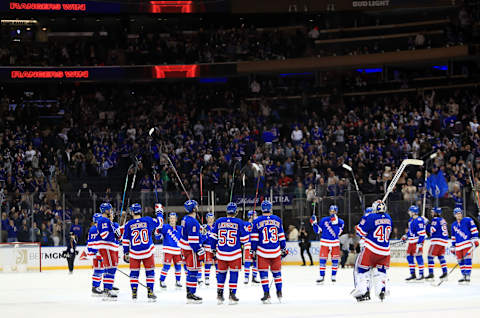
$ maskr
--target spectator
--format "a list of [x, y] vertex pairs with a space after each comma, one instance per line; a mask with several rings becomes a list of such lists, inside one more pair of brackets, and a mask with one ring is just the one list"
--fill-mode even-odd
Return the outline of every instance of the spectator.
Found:
[[300, 248], [300, 254], [303, 262], [302, 266], [305, 266], [306, 264], [304, 256], [304, 252], [307, 252], [307, 254], [310, 260], [310, 266], [313, 266], [313, 261], [312, 256], [310, 252], [311, 243], [310, 241], [310, 237], [304, 226], [302, 225], [300, 229], [300, 240], [299, 244]]
[[289, 225], [288, 232], [288, 241], [298, 241], [299, 237], [299, 232], [297, 228], [293, 225]]
[[344, 233], [339, 237], [341, 250], [342, 251], [341, 260], [340, 262], [341, 268], [344, 268], [348, 258], [349, 252], [355, 250], [354, 243], [354, 235], [351, 233]]
[[403, 199], [406, 201], [412, 202], [416, 200], [417, 194], [417, 190], [415, 186], [413, 185], [413, 181], [410, 177], [409, 179], [408, 177], [407, 184], [402, 186], [402, 190], [401, 190], [403, 195]]
[[17, 233], [17, 228], [12, 219], [10, 219], [9, 222], [9, 224], [7, 228], [8, 235], [7, 240], [7, 242], [18, 242]]
[[32, 242], [39, 242], [41, 239], [41, 232], [37, 225], [37, 222], [33, 222], [33, 224], [31, 228], [29, 230], [29, 240]]
[[303, 133], [301, 129], [300, 131], [298, 124], [293, 130], [291, 134], [291, 138], [293, 143], [296, 145], [300, 144], [303, 138]]
[[76, 242], [80, 242], [83, 238], [83, 229], [81, 225], [79, 223], [79, 219], [75, 217], [74, 222], [71, 226], [69, 232], [73, 232], [75, 236], [76, 240]]

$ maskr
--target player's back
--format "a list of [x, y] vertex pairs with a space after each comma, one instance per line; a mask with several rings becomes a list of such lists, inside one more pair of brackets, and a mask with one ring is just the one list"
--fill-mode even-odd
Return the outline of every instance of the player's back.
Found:
[[98, 241], [98, 248], [100, 249], [117, 250], [118, 248], [117, 238], [115, 234], [115, 229], [111, 220], [103, 216], [97, 219], [97, 231], [99, 235]]
[[174, 227], [169, 224], [164, 224], [162, 229], [163, 241], [163, 251], [172, 254], [176, 255], [180, 255], [180, 249], [179, 242], [181, 238], [181, 230], [182, 232], [181, 226], [178, 225]]
[[426, 229], [425, 222], [423, 218], [423, 217], [418, 216], [415, 218], [412, 217], [409, 221], [408, 240], [408, 242], [412, 244], [418, 242], [420, 236], [425, 236], [426, 234]]
[[357, 231], [364, 237], [365, 247], [366, 248], [375, 253], [381, 255], [390, 255], [390, 235], [392, 231], [393, 226], [391, 217], [386, 213], [372, 213], [362, 219], [357, 227]]
[[123, 241], [123, 245], [129, 245], [130, 249], [129, 253], [131, 258], [137, 259], [150, 257], [153, 253], [154, 247], [152, 235], [158, 225], [150, 216], [146, 216], [136, 219], [132, 219], [125, 225], [124, 230]]
[[449, 237], [447, 222], [441, 217], [434, 217], [428, 226], [428, 230], [431, 237], [431, 243], [434, 244], [446, 246], [448, 245], [448, 241]]
[[321, 237], [320, 244], [328, 246], [339, 246], [339, 236], [342, 232], [344, 227], [344, 221], [336, 216], [332, 217], [333, 216], [326, 216], [321, 219], [319, 225], [321, 229]]
[[223, 260], [230, 261], [241, 257], [241, 244], [247, 243], [249, 237], [243, 226], [243, 221], [234, 217], [222, 217], [217, 220], [213, 229], [213, 236], [216, 240], [217, 258]]
[[200, 244], [200, 223], [194, 218], [188, 215], [187, 215], [182, 219], [181, 224], [182, 229], [181, 231], [180, 248], [187, 250], [191, 250], [190, 244]]
[[98, 226], [94, 225], [90, 227], [87, 240], [87, 246], [88, 254], [90, 255], [94, 255], [97, 253], [98, 249], [98, 243], [97, 243], [99, 235], [98, 232], [97, 227]]
[[258, 255], [267, 258], [274, 258], [281, 255], [280, 248], [285, 248], [285, 236], [281, 219], [275, 215], [267, 215], [269, 216], [261, 215], [254, 222], [251, 237], [252, 245], [252, 249], [256, 250]]
[[456, 221], [452, 224], [452, 240], [455, 244], [457, 250], [459, 250], [470, 247], [472, 239], [478, 238], [478, 230], [473, 220], [468, 217], [464, 217], [460, 222]]

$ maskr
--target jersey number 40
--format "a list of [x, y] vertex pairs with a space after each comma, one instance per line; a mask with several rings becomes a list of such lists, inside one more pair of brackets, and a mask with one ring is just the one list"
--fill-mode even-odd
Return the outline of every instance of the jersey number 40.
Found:
[[390, 226], [386, 226], [386, 227], [381, 226], [377, 228], [374, 233], [374, 236], [378, 242], [389, 242], [390, 235], [391, 233], [391, 228]]

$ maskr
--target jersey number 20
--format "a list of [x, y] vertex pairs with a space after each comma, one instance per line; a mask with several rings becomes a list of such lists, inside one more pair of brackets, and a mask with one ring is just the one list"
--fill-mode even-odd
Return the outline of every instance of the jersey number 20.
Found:
[[389, 242], [389, 240], [391, 232], [391, 228], [390, 226], [386, 226], [386, 227], [381, 226], [377, 228], [374, 233], [374, 236], [378, 242]]
[[149, 240], [148, 231], [147, 229], [144, 229], [140, 230], [133, 230], [132, 233], [132, 237], [133, 237], [132, 241], [132, 245], [136, 246], [137, 245], [144, 244], [148, 244]]

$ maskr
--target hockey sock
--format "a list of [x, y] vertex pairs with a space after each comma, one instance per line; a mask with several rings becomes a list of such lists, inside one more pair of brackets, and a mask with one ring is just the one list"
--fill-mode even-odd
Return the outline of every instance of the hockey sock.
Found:
[[419, 255], [415, 257], [419, 268], [419, 275], [422, 276], [424, 275], [424, 263], [423, 256], [421, 255]]
[[257, 264], [255, 260], [252, 265], [252, 276], [255, 280], [257, 277], [258, 273]]
[[162, 282], [164, 282], [169, 270], [171, 265], [165, 263], [163, 266], [161, 273], [160, 280]]
[[180, 264], [176, 264], [174, 265], [175, 269], [175, 274], [176, 280], [178, 283], [181, 279], [181, 266]]
[[103, 269], [95, 269], [92, 276], [92, 286], [95, 287], [100, 287], [100, 285], [102, 281], [103, 271], [104, 273]]
[[238, 279], [239, 274], [238, 270], [234, 270], [230, 269], [229, 280], [229, 289], [235, 294], [236, 294]]
[[198, 271], [188, 271], [186, 283], [186, 285], [189, 291], [193, 294], [195, 294], [197, 286], [197, 283]]
[[150, 269], [146, 270], [146, 279], [147, 287], [151, 290], [153, 291], [154, 287], [155, 279], [155, 273], [154, 269]]
[[460, 259], [459, 262], [458, 260], [459, 266], [461, 270], [462, 275], [465, 275], [465, 270], [464, 266], [465, 264], [464, 259]]
[[218, 271], [217, 276], [217, 288], [222, 290], [224, 289], [224, 285], [226, 280], [226, 275], [227, 275], [226, 271]]
[[441, 265], [442, 271], [443, 273], [447, 273], [447, 265], [445, 257], [442, 255], [440, 256], [438, 256], [439, 261]]
[[282, 290], [282, 280], [281, 271], [272, 271], [273, 276], [277, 292]]
[[327, 259], [323, 258], [320, 258], [319, 262], [320, 264], [320, 276], [323, 277], [325, 276], [326, 265]]
[[139, 273], [139, 269], [135, 269], [130, 271], [130, 282], [132, 290], [138, 288], [138, 281]]
[[412, 255], [408, 255], [407, 257], [407, 261], [409, 265], [411, 275], [415, 275], [415, 268], [414, 257]]
[[432, 274], [433, 276], [434, 270], [434, 257], [432, 256], [428, 256], [428, 266], [429, 274]]
[[248, 280], [250, 275], [250, 268], [252, 264], [250, 261], [246, 261], [244, 265], [244, 271], [245, 279]]
[[209, 279], [210, 275], [210, 270], [212, 266], [212, 264], [205, 264], [205, 268], [204, 273], [205, 280]]
[[337, 273], [339, 261], [339, 259], [332, 259], [332, 277], [335, 277]]
[[116, 269], [115, 267], [110, 267], [105, 270], [104, 278], [103, 283], [104, 281], [104, 289], [111, 290], [113, 286]]
[[471, 275], [472, 265], [472, 258], [469, 257], [464, 259], [464, 275], [469, 276]]
[[269, 286], [268, 275], [268, 271], [264, 270], [260, 270], [259, 272], [262, 286], [264, 292], [269, 292]]
[[215, 264], [216, 278], [218, 274], [218, 263], [215, 263]]
[[197, 273], [197, 281], [201, 281], [202, 277], [202, 270], [200, 269]]

